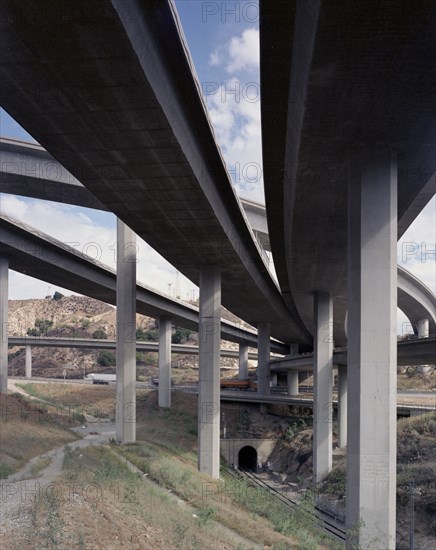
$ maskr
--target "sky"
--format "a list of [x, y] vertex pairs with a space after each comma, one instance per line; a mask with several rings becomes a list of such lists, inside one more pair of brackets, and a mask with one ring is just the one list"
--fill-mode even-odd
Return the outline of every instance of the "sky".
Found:
[[[201, 2], [197, 0], [177, 0], [176, 5], [217, 140], [220, 147], [232, 181], [239, 196], [264, 203], [261, 148], [258, 3], [253, 1], [229, 2]], [[114, 245], [116, 238], [116, 220], [113, 214], [56, 203], [0, 194], [0, 207], [1, 211], [30, 224], [64, 242], [74, 243], [75, 248], [115, 268]], [[398, 243], [398, 263], [418, 277], [434, 291], [435, 287], [435, 247], [435, 213], [436, 203], [434, 197]], [[173, 296], [178, 285], [181, 299], [198, 298], [198, 289], [182, 275], [177, 275], [176, 270], [144, 241], [139, 240], [138, 281]], [[71, 292], [14, 272], [10, 272], [10, 299], [42, 298], [47, 294], [58, 290], [67, 295]], [[35, 141], [8, 114], [0, 110], [0, 136]], [[410, 327], [404, 315], [399, 312], [398, 333], [410, 332]]]

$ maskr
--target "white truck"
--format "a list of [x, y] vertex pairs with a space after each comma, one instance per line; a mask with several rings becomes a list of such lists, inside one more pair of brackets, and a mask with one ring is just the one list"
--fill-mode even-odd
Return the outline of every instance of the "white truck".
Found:
[[86, 376], [86, 380], [90, 380], [94, 384], [102, 384], [107, 385], [112, 382], [116, 382], [116, 375], [114, 374], [98, 374], [92, 373]]

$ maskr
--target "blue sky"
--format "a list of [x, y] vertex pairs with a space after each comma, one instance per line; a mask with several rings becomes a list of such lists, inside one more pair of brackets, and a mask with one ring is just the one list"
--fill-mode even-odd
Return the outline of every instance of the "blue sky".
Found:
[[[263, 202], [260, 112], [258, 18], [257, 3], [249, 0], [238, 2], [204, 2], [196, 0], [178, 0], [176, 4], [217, 139], [236, 190], [240, 196]], [[112, 248], [115, 241], [115, 215], [86, 209], [0, 194], [0, 207], [4, 212], [21, 219], [65, 242], [76, 242], [79, 250], [86, 250], [95, 257], [115, 268]], [[435, 202], [433, 198], [399, 243], [398, 262], [411, 271], [434, 290], [435, 286], [435, 255], [423, 254], [422, 242], [426, 243], [427, 251], [434, 250]], [[174, 292], [177, 271], [145, 243], [140, 241], [138, 280], [164, 292]], [[12, 299], [25, 298], [40, 298], [46, 295], [48, 284], [12, 272], [10, 279], [10, 295]], [[31, 137], [6, 113], [0, 110], [0, 135], [33, 141]], [[181, 299], [199, 293], [192, 283], [180, 275]], [[417, 253], [404, 259], [402, 252], [407, 243], [417, 243]], [[403, 331], [403, 323], [408, 324], [404, 316], [399, 316], [399, 331]], [[98, 243], [91, 248], [89, 243]]]

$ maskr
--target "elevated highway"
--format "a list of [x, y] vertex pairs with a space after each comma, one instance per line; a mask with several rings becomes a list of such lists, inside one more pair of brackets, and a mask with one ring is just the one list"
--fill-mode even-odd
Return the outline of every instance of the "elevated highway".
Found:
[[[387, 0], [375, 9], [375, 2], [359, 2], [351, 8], [346, 2], [324, 3], [310, 1], [298, 7], [295, 1], [270, 6], [268, 2], [261, 2], [261, 56], [262, 134], [266, 208], [268, 217], [268, 228], [276, 272], [282, 292], [291, 310], [295, 308], [309, 331], [313, 333], [313, 293], [323, 291], [333, 295], [336, 345], [345, 345], [344, 320], [347, 307], [347, 235], [349, 155], [351, 148], [379, 143], [398, 152], [398, 239], [402, 235], [436, 191], [435, 174], [436, 167], [433, 86], [428, 82], [432, 73], [431, 51], [435, 41], [433, 29], [435, 14], [431, 1], [422, 2], [417, 13], [410, 2], [401, 2], [397, 9]], [[381, 46], [379, 64], [371, 63], [371, 38]], [[401, 29], [409, 11], [411, 17], [420, 22], [405, 35]], [[383, 26], [388, 19], [396, 29], [389, 39]], [[398, 64], [388, 66], [393, 51], [398, 58]], [[405, 81], [405, 65], [409, 72]], [[333, 27], [337, 35], [329, 34]], [[400, 118], [397, 113], [408, 113]]]
[[[101, 210], [109, 209], [97, 199], [70, 173], [45, 150], [41, 145], [0, 137], [0, 188], [2, 192]], [[429, 335], [436, 335], [436, 298], [432, 291], [406, 270], [398, 265], [398, 306], [410, 320], [414, 332], [418, 335], [418, 323], [423, 319], [429, 319]], [[263, 249], [270, 250], [270, 245], [265, 206], [250, 200], [240, 199], [250, 225]], [[345, 314], [342, 309], [335, 314], [335, 335], [344, 334]]]
[[[430, 338], [414, 339], [398, 343], [397, 348], [397, 362], [398, 366], [407, 366], [434, 365], [436, 361], [436, 339], [433, 337]], [[313, 353], [284, 357], [271, 360], [271, 372], [286, 372], [289, 370], [303, 371], [308, 370], [313, 370], [315, 360]], [[333, 363], [339, 367], [343, 367], [347, 366], [348, 358], [347, 349], [338, 349], [333, 352]]]
[[406, 315], [411, 323], [414, 333], [419, 334], [420, 320], [428, 319], [428, 334], [433, 337], [436, 335], [436, 298], [435, 294], [412, 274], [404, 268], [398, 267], [397, 286], [398, 284], [398, 306]]
[[349, 438], [340, 426], [340, 444], [347, 443], [347, 483], [346, 506], [347, 548], [375, 546], [391, 550], [395, 549], [396, 517], [396, 313], [397, 301], [411, 281], [406, 276], [397, 288], [396, 243], [435, 192], [436, 132], [434, 105], [434, 51], [436, 47], [436, 5], [430, 0], [419, 2], [379, 0], [325, 2], [312, 0], [301, 2], [260, 3], [261, 104], [265, 194], [272, 253], [280, 287], [290, 310], [314, 337], [314, 433], [313, 458], [315, 483], [323, 480], [332, 468], [332, 425], [322, 420], [331, 410], [333, 347], [345, 345], [344, 317], [347, 310], [348, 352], [346, 375], [339, 380], [340, 407], [349, 427]]
[[[267, 405], [288, 405], [313, 409], [313, 398], [297, 397], [291, 397], [280, 395], [260, 396], [254, 393], [246, 392], [234, 392], [229, 391], [225, 392], [221, 392], [221, 401], [243, 403], [257, 403]], [[431, 404], [419, 404], [414, 401], [409, 403], [398, 403], [396, 407], [398, 417], [418, 415], [435, 412], [436, 406]], [[332, 401], [333, 410], [338, 411], [338, 401], [334, 398]], [[428, 395], [431, 398], [435, 396]]]
[[[8, 255], [10, 268], [14, 270], [102, 301], [111, 305], [116, 305], [116, 273], [100, 262], [91, 259], [86, 255], [30, 226], [0, 213], [0, 252]], [[198, 308], [160, 293], [138, 283], [136, 307], [138, 313], [156, 318], [163, 316], [170, 317], [176, 325], [198, 332], [199, 315]], [[257, 335], [255, 330], [249, 330], [229, 321], [221, 320], [221, 337], [225, 340], [257, 347]], [[288, 353], [288, 346], [272, 340], [272, 350], [277, 353]]]
[[[12, 194], [100, 210], [105, 211], [111, 211], [108, 207], [100, 201], [39, 144], [0, 136], [0, 189], [2, 193]], [[252, 229], [258, 241], [264, 250], [270, 250], [265, 209], [263, 205], [247, 199], [240, 198], [241, 205]]]
[[[315, 372], [314, 451], [315, 482], [321, 481], [331, 468], [331, 424], [323, 422], [319, 410], [330, 411], [334, 336], [336, 346], [346, 342], [342, 323], [348, 308], [348, 364], [350, 437], [347, 456], [347, 510], [348, 548], [368, 547], [371, 540], [390, 550], [395, 549], [395, 396], [397, 275], [396, 242], [434, 191], [435, 153], [434, 95], [435, 5], [429, 0], [419, 2], [379, 0], [324, 2], [317, 0], [260, 3], [261, 70], [264, 170], [269, 232], [280, 288], [273, 281], [235, 195], [214, 138], [173, 3], [168, 1], [75, 3], [71, 12], [63, 4], [24, 4], [18, 0], [0, 0], [2, 47], [0, 74], [4, 85], [1, 102], [8, 112], [105, 205], [191, 280], [201, 284], [200, 334], [217, 322], [220, 303], [260, 330], [261, 388], [266, 394], [269, 333], [287, 343], [298, 342], [303, 350], [314, 346]], [[199, 407], [219, 402], [218, 367], [219, 335], [201, 339]], [[219, 476], [219, 411], [199, 424], [199, 468], [213, 477]]]
[[[231, 183], [213, 133], [190, 56], [172, 2], [114, 2], [103, 0], [92, 6], [86, 1], [75, 2], [74, 12], [66, 16], [64, 7], [55, 5], [35, 10], [24, 9], [23, 4], [14, 0], [3, 0], [0, 5], [3, 14], [2, 31], [5, 41], [0, 67], [0, 74], [5, 85], [1, 100], [2, 106], [46, 149], [102, 203], [194, 283], [199, 284], [201, 266], [210, 265], [220, 268], [222, 304], [239, 317], [254, 326], [268, 321], [273, 336], [286, 343], [298, 341], [310, 346], [311, 336], [289, 312], [264, 260]], [[44, 89], [43, 95], [33, 92]]]
[[[98, 339], [90, 339], [67, 337], [61, 338], [55, 337], [8, 336], [8, 344], [10, 347], [19, 346], [44, 347], [53, 348], [71, 348], [101, 350], [112, 350], [116, 349], [116, 340]], [[173, 353], [189, 355], [198, 355], [199, 351], [199, 347], [195, 345], [177, 344], [172, 344], [171, 351]], [[135, 341], [136, 351], [155, 352], [159, 352], [159, 344], [156, 342]], [[239, 358], [239, 350], [221, 348], [220, 353], [220, 357], [235, 358]], [[257, 354], [249, 351], [248, 359], [257, 359]]]

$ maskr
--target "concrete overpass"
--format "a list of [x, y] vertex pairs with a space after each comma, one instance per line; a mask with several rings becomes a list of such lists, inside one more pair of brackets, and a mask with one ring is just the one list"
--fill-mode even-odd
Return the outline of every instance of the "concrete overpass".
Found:
[[[71, 348], [101, 350], [117, 350], [117, 340], [99, 339], [91, 339], [68, 337], [35, 337], [27, 336], [8, 336], [8, 347], [20, 346], [25, 347], [25, 373], [27, 378], [32, 377], [32, 348], [37, 347], [60, 348]], [[199, 346], [182, 344], [175, 344], [171, 343], [170, 353], [174, 353], [186, 355], [199, 355]], [[159, 353], [160, 347], [159, 342], [152, 342], [136, 341], [135, 346], [136, 351], [153, 352]], [[220, 357], [235, 358], [240, 358], [241, 355], [240, 350], [221, 348], [220, 353]], [[247, 359], [257, 359], [257, 354], [250, 351], [247, 355]]]
[[[39, 144], [0, 136], [0, 192], [46, 200], [105, 211], [111, 211], [108, 207], [100, 201]], [[246, 199], [240, 198], [241, 205], [258, 242], [264, 250], [270, 251], [265, 208], [262, 204]]]
[[[400, 342], [397, 344], [397, 360], [398, 366], [417, 366], [429, 364], [435, 364], [436, 358], [436, 338], [428, 338], [416, 339]], [[299, 370], [304, 371], [309, 370], [313, 370], [315, 360], [313, 353], [304, 354], [273, 359], [271, 361], [271, 372], [286, 372], [290, 370]], [[346, 349], [338, 349], [333, 351], [333, 364], [340, 367], [346, 367], [348, 360], [348, 354]]]
[[[333, 311], [349, 310], [350, 424], [353, 428], [348, 453], [347, 519], [350, 548], [375, 539], [386, 549], [395, 547], [395, 470], [394, 387], [396, 295], [397, 291], [395, 256], [397, 230], [403, 231], [419, 210], [433, 185], [434, 155], [433, 93], [434, 3], [401, 2], [401, 10], [391, 1], [324, 2], [261, 3], [262, 114], [267, 208], [272, 250], [284, 300], [270, 277], [232, 189], [214, 141], [178, 21], [170, 2], [75, 4], [74, 12], [65, 18], [58, 6], [33, 11], [16, 0], [2, 0], [4, 47], [0, 72], [6, 84], [2, 103], [17, 120], [104, 203], [192, 281], [200, 280], [201, 304], [200, 334], [206, 335], [208, 323], [217, 323], [220, 299], [235, 314], [258, 327], [261, 335], [261, 384], [265, 390], [268, 332], [289, 343], [315, 344], [317, 407], [328, 406], [333, 356]], [[200, 405], [218, 401], [217, 371], [218, 337], [203, 341], [200, 362]], [[200, 422], [200, 470], [218, 476], [217, 441], [219, 414]], [[317, 481], [331, 468], [331, 428], [316, 420], [314, 466]], [[120, 286], [120, 296], [129, 297], [129, 289]], [[374, 406], [365, 411], [368, 394]], [[386, 427], [376, 421], [387, 417]]]
[[434, 293], [413, 275], [405, 269], [398, 267], [398, 274], [397, 278], [398, 290], [398, 306], [406, 315], [411, 323], [414, 332], [418, 337], [426, 335], [436, 336], [436, 298]]
[[[241, 402], [277, 405], [289, 405], [299, 407], [313, 408], [313, 399], [301, 397], [290, 397], [278, 394], [279, 395], [260, 396], [254, 393], [246, 392], [221, 392], [221, 401], [242, 403]], [[398, 403], [396, 408], [398, 416], [414, 416], [412, 415], [431, 413], [436, 411], [436, 407], [432, 405], [406, 403], [404, 404]], [[332, 405], [333, 410], [337, 411], [338, 417], [338, 425], [341, 421], [340, 416], [340, 409], [338, 401], [334, 399]]]
[[[109, 209], [97, 199], [70, 173], [45, 150], [40, 145], [27, 142], [0, 137], [0, 186], [1, 192], [102, 210]], [[398, 266], [398, 306], [408, 318], [415, 333], [418, 334], [419, 322], [428, 318], [428, 331], [430, 335], [436, 335], [436, 310], [435, 295], [424, 284], [402, 267]], [[266, 209], [264, 205], [245, 199], [240, 200], [254, 234], [264, 250], [271, 250], [267, 224]], [[335, 338], [339, 344], [345, 342], [345, 312], [340, 308], [335, 308], [334, 322], [335, 326]]]
[[[0, 73], [7, 84], [1, 105], [101, 202], [188, 278], [198, 285], [202, 265], [219, 266], [222, 292], [222, 304], [239, 317], [254, 326], [267, 321], [271, 323], [273, 336], [284, 342], [293, 342], [296, 338], [309, 346], [310, 334], [299, 326], [288, 311], [278, 288], [270, 274], [231, 183], [212, 131], [200, 90], [172, 2], [116, 3], [104, 0], [93, 10], [87, 2], [76, 4], [83, 32], [71, 34], [71, 19], [62, 31], [62, 23], [53, 26], [52, 21], [63, 21], [63, 8], [50, 7], [29, 15], [19, 2], [3, 0], [0, 7], [9, 23], [3, 31], [15, 44], [0, 64]], [[35, 88], [53, 91], [28, 101], [26, 97]], [[46, 45], [48, 37], [57, 44], [56, 53]], [[25, 58], [27, 68], [24, 80], [19, 67]], [[41, 33], [30, 32], [37, 21]], [[60, 115], [66, 107], [69, 116]]]
[[407, 1], [322, 2], [313, 0], [305, 2], [261, 3], [260, 30], [261, 49], [262, 133], [266, 205], [273, 258], [280, 286], [290, 309], [314, 336], [315, 382], [314, 463], [315, 481], [321, 481], [331, 468], [331, 427], [318, 412], [330, 410], [333, 346], [344, 343], [343, 324], [333, 322], [348, 313], [348, 401], [347, 506], [348, 549], [360, 546], [395, 549], [396, 455], [395, 419], [396, 373], [397, 241], [435, 192], [436, 128], [434, 114], [434, 63], [436, 10], [434, 2], [425, 0], [417, 5]]
[[[259, 329], [259, 378], [262, 391], [267, 391], [270, 335], [286, 343], [298, 342], [310, 348], [311, 335], [300, 321], [288, 310], [243, 212], [217, 146], [198, 82], [173, 2], [117, 2], [102, 0], [95, 4], [79, 0], [67, 16], [65, 4], [51, 4], [30, 10], [17, 0], [1, 0], [0, 8], [3, 15], [2, 32], [4, 39], [0, 64], [0, 76], [5, 84], [0, 103], [27, 131], [130, 229], [119, 226], [119, 249], [124, 254], [123, 244], [136, 233], [181, 272], [200, 287], [200, 410], [212, 402], [219, 403], [219, 309], [222, 304], [240, 318]], [[199, 469], [215, 477], [219, 476], [219, 413], [200, 420], [199, 439]], [[119, 261], [119, 324], [130, 324], [134, 318], [132, 292], [135, 266]], [[118, 363], [129, 364], [119, 373], [120, 398], [134, 403], [134, 348], [120, 342]], [[134, 441], [134, 426], [120, 423], [117, 440]]]
[[[0, 251], [8, 256], [10, 268], [14, 270], [96, 299], [112, 305], [116, 305], [116, 272], [100, 262], [91, 259], [86, 255], [30, 226], [3, 214], [0, 214]], [[136, 288], [136, 312], [155, 318], [170, 317], [175, 325], [198, 332], [199, 322], [198, 308], [164, 294], [139, 283]], [[221, 319], [221, 339], [257, 348], [257, 335], [255, 330], [251, 330], [235, 323]], [[287, 353], [289, 347], [272, 339], [270, 348], [276, 353]]]
[[[8, 344], [10, 347], [19, 346], [67, 348], [93, 349], [96, 350], [111, 350], [116, 349], [116, 340], [100, 339], [92, 339], [68, 337], [35, 337], [27, 336], [8, 336]], [[172, 344], [171, 353], [191, 355], [198, 355], [199, 351], [199, 346], [195, 345], [179, 344]], [[136, 341], [136, 351], [155, 352], [159, 352], [159, 342]], [[221, 357], [232, 358], [239, 358], [239, 350], [225, 348], [221, 348], [220, 353]], [[257, 359], [257, 353], [249, 352], [248, 359]]]

